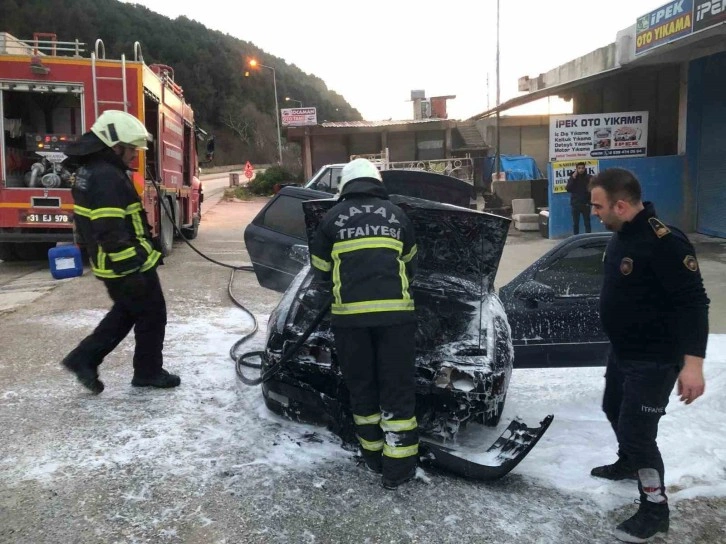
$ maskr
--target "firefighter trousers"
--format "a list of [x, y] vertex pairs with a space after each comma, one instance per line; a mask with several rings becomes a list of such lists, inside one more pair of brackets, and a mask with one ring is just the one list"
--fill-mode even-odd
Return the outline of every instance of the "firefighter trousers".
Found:
[[415, 414], [415, 322], [384, 327], [354, 328], [333, 327], [335, 342], [339, 362], [345, 383], [349, 390], [355, 428], [362, 455], [369, 467], [377, 471], [382, 470], [383, 478], [392, 482], [400, 482], [410, 478], [415, 471], [418, 459], [418, 429]]
[[658, 503], [667, 502], [664, 481], [664, 463], [656, 442], [659, 420], [663, 416], [682, 365], [678, 363], [660, 363], [648, 361], [622, 360], [611, 353], [608, 359], [605, 390], [603, 398], [603, 409], [616, 434], [619, 447], [618, 456], [629, 465], [637, 474], [641, 502], [648, 501]]
[[73, 366], [91, 365], [97, 367], [102, 363], [104, 358], [134, 329], [135, 337], [135, 349], [133, 361], [134, 375], [138, 377], [150, 377], [159, 373], [163, 364], [162, 354], [167, 316], [165, 300], [156, 269], [117, 279], [103, 280], [109, 295], [113, 302], [113, 306], [91, 334], [87, 337], [67, 356], [66, 360]]

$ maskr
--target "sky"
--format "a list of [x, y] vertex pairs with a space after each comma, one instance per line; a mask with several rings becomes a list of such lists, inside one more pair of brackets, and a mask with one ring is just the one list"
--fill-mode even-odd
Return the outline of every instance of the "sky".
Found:
[[[231, 3], [220, 0], [131, 0], [171, 19], [183, 15], [208, 27], [252, 43], [263, 50], [323, 79], [329, 88], [339, 93], [368, 120], [412, 119], [411, 89], [424, 89], [427, 96], [457, 95], [448, 105], [449, 119], [465, 119], [496, 105], [496, 0], [450, 0], [443, 2], [400, 0], [368, 0], [356, 13], [351, 5], [315, 0], [305, 2], [282, 0]], [[665, 4], [664, 0], [611, 0], [605, 4], [579, 0], [502, 0], [500, 6], [500, 51], [501, 101], [518, 96], [517, 81], [522, 76], [536, 76], [614, 41], [617, 32], [635, 24], [637, 17]], [[508, 113], [570, 113], [570, 104], [553, 97]]]

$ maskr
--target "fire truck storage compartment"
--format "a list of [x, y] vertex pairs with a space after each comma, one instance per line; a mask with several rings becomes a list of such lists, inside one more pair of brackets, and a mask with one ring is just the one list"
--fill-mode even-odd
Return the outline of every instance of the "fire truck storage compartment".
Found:
[[41, 85], [30, 83], [19, 83], [11, 84], [4, 82], [0, 90], [3, 132], [1, 137], [3, 148], [3, 170], [0, 174], [7, 188], [68, 188], [71, 173], [60, 164], [66, 157], [64, 153], [66, 146], [80, 136], [82, 127], [80, 94], [74, 87], [59, 85]]

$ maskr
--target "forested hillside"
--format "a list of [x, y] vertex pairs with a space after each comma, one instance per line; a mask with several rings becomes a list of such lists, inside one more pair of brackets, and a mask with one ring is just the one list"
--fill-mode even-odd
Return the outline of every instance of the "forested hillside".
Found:
[[[182, 17], [173, 20], [139, 5], [122, 3], [116, 0], [0, 0], [0, 29], [22, 39], [32, 38], [34, 32], [53, 32], [62, 41], [81, 40], [90, 54], [98, 37], [104, 41], [106, 58], [119, 58], [122, 53], [133, 60], [133, 42], [140, 41], [145, 62], [167, 64], [174, 68], [176, 82], [183, 87], [185, 96], [194, 108], [198, 124], [216, 137], [215, 164], [232, 164], [247, 160], [257, 163], [277, 162], [277, 135], [272, 75], [269, 70], [247, 70], [246, 58], [255, 57], [262, 63], [275, 68], [280, 106], [285, 108], [284, 96], [290, 96], [308, 106], [316, 106], [319, 120], [361, 120], [360, 113], [349, 105], [342, 96], [328, 89], [322, 80], [261, 50], [253, 44], [207, 28], [198, 22]], [[299, 149], [295, 146], [284, 146], [285, 163], [293, 169], [299, 162]]]

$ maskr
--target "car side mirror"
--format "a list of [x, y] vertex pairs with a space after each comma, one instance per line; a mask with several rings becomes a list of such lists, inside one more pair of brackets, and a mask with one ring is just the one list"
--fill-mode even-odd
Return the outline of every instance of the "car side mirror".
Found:
[[530, 280], [523, 283], [516, 288], [514, 292], [514, 296], [529, 303], [545, 302], [549, 302], [553, 301], [555, 297], [555, 293], [553, 288], [545, 284], [532, 280]]
[[296, 244], [291, 247], [288, 255], [290, 259], [304, 265], [308, 264], [309, 260], [309, 249], [307, 245], [300, 244]]

